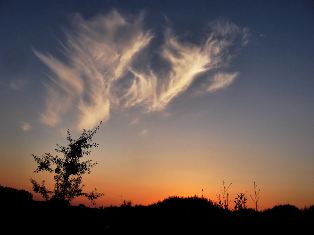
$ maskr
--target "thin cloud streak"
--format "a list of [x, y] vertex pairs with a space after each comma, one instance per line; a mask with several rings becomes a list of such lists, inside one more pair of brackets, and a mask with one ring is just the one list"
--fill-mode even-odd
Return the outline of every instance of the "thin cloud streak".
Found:
[[213, 77], [212, 83], [208, 86], [207, 91], [213, 93], [225, 88], [231, 85], [235, 80], [239, 73], [237, 72], [233, 73], [219, 73], [215, 74], [214, 79]]
[[[41, 115], [41, 121], [50, 126], [54, 126], [60, 123], [62, 116], [72, 110], [77, 119], [76, 123], [77, 129], [92, 128], [101, 121], [106, 121], [110, 116], [110, 111], [113, 106], [118, 106], [122, 108], [130, 108], [134, 106], [142, 106], [146, 112], [161, 111], [176, 97], [185, 92], [200, 75], [210, 71], [221, 69], [225, 66], [230, 55], [226, 50], [234, 43], [236, 38], [240, 36], [243, 40], [247, 40], [246, 31], [231, 23], [220, 23], [215, 25], [205, 42], [199, 45], [183, 42], [171, 33], [166, 34], [158, 58], [169, 64], [169, 68], [163, 73], [155, 68], [151, 69], [150, 60], [145, 64], [137, 62], [137, 55], [146, 50], [150, 50], [149, 46], [154, 36], [151, 31], [143, 29], [143, 14], [133, 17], [127, 17], [114, 10], [107, 15], [101, 15], [88, 20], [76, 15], [73, 20], [74, 24], [73, 30], [66, 32], [66, 42], [64, 46], [66, 61], [62, 61], [51, 55], [42, 53], [34, 50], [35, 55], [52, 71], [51, 81], [48, 83], [45, 110]], [[227, 75], [221, 72], [213, 80], [209, 91], [221, 89], [231, 84], [236, 77], [237, 73]]]

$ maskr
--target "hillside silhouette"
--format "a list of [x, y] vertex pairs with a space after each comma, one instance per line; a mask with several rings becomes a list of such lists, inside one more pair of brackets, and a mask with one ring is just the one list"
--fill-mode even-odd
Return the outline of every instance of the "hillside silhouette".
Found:
[[233, 211], [219, 207], [217, 204], [206, 198], [195, 197], [170, 197], [163, 200], [147, 206], [138, 205], [132, 206], [131, 203], [124, 202], [121, 206], [115, 206], [95, 208], [90, 208], [83, 205], [73, 206], [52, 201], [37, 201], [33, 200], [32, 194], [24, 190], [19, 190], [12, 188], [0, 186], [1, 234], [106, 234], [166, 234], [170, 233], [175, 234], [185, 233], [196, 234], [213, 234], [217, 232], [224, 234], [228, 233], [257, 234], [270, 234], [277, 233], [282, 234], [286, 232], [299, 234], [309, 231], [313, 231], [314, 211], [314, 205], [304, 209], [299, 209], [292, 205], [279, 205], [272, 208], [259, 212], [252, 209], [245, 209], [237, 211]]

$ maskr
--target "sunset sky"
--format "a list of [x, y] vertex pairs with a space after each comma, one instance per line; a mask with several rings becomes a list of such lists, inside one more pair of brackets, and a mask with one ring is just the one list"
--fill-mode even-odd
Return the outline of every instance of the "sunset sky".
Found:
[[0, 5], [0, 102], [1, 112], [0, 135], [0, 185], [31, 190], [30, 178], [45, 179], [51, 185], [51, 178], [46, 175], [34, 174], [35, 165], [31, 154], [53, 153], [56, 144], [66, 145], [66, 130], [70, 129], [74, 136], [78, 136], [81, 130], [93, 128], [101, 121], [104, 121], [94, 139], [100, 146], [92, 152], [91, 158], [99, 163], [84, 180], [87, 189], [96, 188], [105, 195], [97, 201], [97, 205], [119, 205], [124, 200], [130, 200], [135, 204], [148, 204], [173, 195], [184, 196], [203, 195], [215, 201], [221, 190], [223, 180], [232, 184], [230, 191], [232, 197], [241, 192], [251, 195], [254, 180], [261, 189], [261, 208], [267, 208], [277, 204], [290, 203], [301, 208], [314, 202], [314, 1], [181, 1], [113, 1], [17, 1], [1, 0]]

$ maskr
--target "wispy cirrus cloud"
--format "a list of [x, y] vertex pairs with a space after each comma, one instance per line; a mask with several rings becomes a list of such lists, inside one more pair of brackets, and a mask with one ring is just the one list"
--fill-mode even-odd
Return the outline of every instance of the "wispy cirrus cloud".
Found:
[[[170, 69], [165, 76], [151, 70], [148, 72], [142, 72], [131, 70], [134, 77], [133, 82], [126, 94], [126, 106], [131, 106], [140, 105], [145, 106], [147, 111], [158, 111], [162, 110], [176, 97], [187, 90], [191, 85], [200, 75], [210, 71], [225, 67], [230, 59], [231, 55], [226, 52], [240, 36], [240, 42], [246, 44], [248, 39], [248, 29], [242, 30], [237, 26], [229, 22], [222, 23], [213, 24], [211, 33], [205, 42], [200, 44], [184, 43], [171, 34], [166, 34], [165, 41], [161, 53], [162, 58], [169, 63]], [[230, 74], [218, 72], [214, 77], [208, 90], [209, 92], [217, 91], [231, 84], [236, 78], [238, 74], [237, 72]]]
[[215, 74], [215, 75], [207, 89], [207, 91], [212, 93], [218, 91], [227, 87], [231, 85], [234, 81], [238, 75], [239, 73], [237, 72], [233, 72], [235, 73], [219, 73]]
[[[62, 60], [50, 55], [34, 50], [35, 55], [52, 71], [51, 81], [47, 83], [47, 93], [45, 110], [41, 116], [42, 122], [51, 126], [55, 126], [61, 121], [61, 117], [71, 110], [77, 118], [76, 125], [78, 129], [91, 128], [101, 121], [109, 119], [111, 109], [114, 105], [124, 108], [129, 108], [135, 106], [141, 106], [148, 112], [163, 110], [174, 98], [185, 92], [200, 75], [214, 70], [218, 70], [225, 66], [230, 56], [228, 50], [237, 38], [242, 37], [242, 41], [247, 40], [245, 31], [230, 22], [215, 24], [207, 38], [203, 43], [195, 44], [183, 42], [173, 34], [166, 32], [164, 41], [160, 48], [159, 59], [167, 64], [166, 68], [157, 69], [150, 65], [150, 61], [137, 62], [138, 55], [149, 48], [154, 36], [151, 30], [145, 30], [143, 26], [144, 15], [126, 17], [116, 11], [112, 11], [108, 14], [95, 17], [87, 21], [78, 15], [73, 18], [74, 25], [72, 30], [66, 32], [66, 41], [64, 45], [66, 60]], [[219, 90], [231, 84], [236, 77], [237, 73], [227, 75], [220, 72], [213, 79], [208, 91]]]
[[66, 32], [67, 41], [64, 49], [67, 59], [66, 63], [50, 55], [35, 51], [36, 56], [53, 71], [52, 82], [48, 86], [48, 92], [46, 100], [46, 108], [41, 117], [42, 122], [51, 126], [58, 124], [61, 116], [71, 108], [76, 112], [78, 117], [77, 124], [77, 128], [81, 129], [86, 128], [91, 128], [102, 120], [108, 120], [110, 113], [110, 107], [114, 99], [111, 93], [111, 88], [116, 80], [120, 79], [128, 69], [137, 53], [147, 46], [153, 35], [149, 32], [144, 32], [142, 28], [143, 17], [139, 16], [131, 21], [127, 21], [123, 16], [116, 11], [112, 11], [109, 15], [103, 16], [99, 16], [87, 21], [77, 15], [74, 20], [75, 21], [73, 32]]

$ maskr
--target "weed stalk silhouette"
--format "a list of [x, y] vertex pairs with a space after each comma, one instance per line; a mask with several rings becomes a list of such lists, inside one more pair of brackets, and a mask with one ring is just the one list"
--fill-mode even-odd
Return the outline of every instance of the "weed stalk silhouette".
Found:
[[250, 196], [255, 205], [255, 211], [258, 211], [258, 205], [260, 197], [260, 191], [261, 191], [260, 189], [257, 185], [255, 181], [254, 180], [253, 186], [253, 190], [254, 194], [253, 195], [251, 194]]
[[227, 209], [229, 208], [229, 192], [228, 192], [232, 184], [231, 182], [228, 186], [227, 186], [224, 180], [223, 179], [222, 186], [223, 186], [221, 194], [218, 194], [218, 206], [222, 208]]

